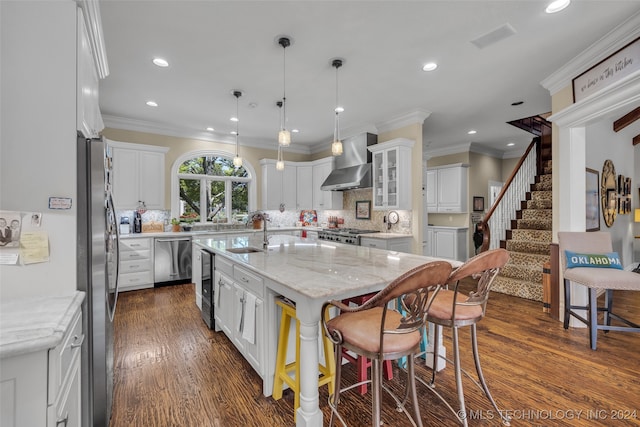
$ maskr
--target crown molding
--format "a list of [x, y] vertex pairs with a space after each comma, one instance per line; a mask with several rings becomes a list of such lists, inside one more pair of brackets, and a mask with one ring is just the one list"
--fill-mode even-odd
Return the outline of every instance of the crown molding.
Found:
[[639, 71], [599, 91], [547, 118], [548, 120], [561, 127], [579, 127], [587, 125], [601, 118], [628, 106], [636, 106], [640, 101], [640, 71]]
[[77, 4], [83, 11], [84, 20], [86, 26], [95, 64], [97, 69], [99, 78], [104, 79], [109, 75], [109, 69], [108, 65], [101, 20], [101, 15], [98, 0], [77, 0]]
[[415, 110], [417, 111], [410, 112], [382, 122], [376, 123], [375, 126], [380, 133], [386, 132], [401, 128], [409, 125], [416, 124], [422, 124], [431, 114], [431, 112], [426, 110]]
[[424, 150], [424, 154], [425, 158], [431, 158], [446, 155], [462, 153], [470, 151], [471, 144], [470, 142], [460, 143], [461, 144], [450, 145], [445, 147], [431, 148], [429, 146]]
[[491, 148], [491, 147], [484, 146], [481, 144], [471, 143], [470, 148], [469, 146], [469, 151], [479, 154], [483, 154], [491, 157], [498, 158], [504, 158], [505, 153], [503, 151]]
[[[110, 128], [149, 133], [167, 136], [208, 141], [225, 144], [235, 144], [235, 137], [217, 132], [199, 131], [153, 122], [108, 115], [102, 115], [105, 126]], [[277, 150], [277, 145], [275, 140], [260, 138], [251, 138], [243, 137], [239, 144], [240, 146], [256, 148]], [[286, 151], [291, 152], [305, 154], [311, 154], [310, 147], [297, 144], [293, 144], [286, 148]]]
[[553, 95], [568, 86], [572, 84], [572, 80], [594, 65], [602, 61], [640, 36], [640, 12], [638, 12], [612, 30], [562, 67], [539, 83]]

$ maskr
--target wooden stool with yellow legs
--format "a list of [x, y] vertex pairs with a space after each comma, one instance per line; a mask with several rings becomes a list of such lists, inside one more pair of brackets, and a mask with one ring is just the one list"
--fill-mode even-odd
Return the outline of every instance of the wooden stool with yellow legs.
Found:
[[[277, 299], [276, 303], [282, 310], [280, 326], [274, 379], [274, 384], [272, 396], [276, 401], [282, 397], [283, 389], [285, 382], [294, 393], [294, 421], [296, 416], [299, 405], [300, 377], [299, 369], [300, 349], [300, 327], [296, 315], [296, 307], [291, 303], [282, 299]], [[329, 390], [329, 395], [334, 394], [335, 380], [335, 360], [333, 350], [333, 344], [328, 337], [323, 336], [323, 341], [325, 365], [318, 364], [319, 376], [319, 387], [328, 384]], [[296, 325], [295, 335], [296, 337], [296, 356], [294, 361], [287, 364], [287, 355], [289, 332], [292, 320], [294, 320]]]

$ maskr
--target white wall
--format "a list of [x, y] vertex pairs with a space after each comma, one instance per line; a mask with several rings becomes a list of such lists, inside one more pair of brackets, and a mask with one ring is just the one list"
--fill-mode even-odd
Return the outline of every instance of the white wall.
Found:
[[[0, 210], [34, 211], [43, 213], [41, 229], [49, 234], [50, 262], [21, 266], [0, 265], [0, 299], [17, 296], [47, 294], [51, 295], [76, 290], [76, 284], [76, 122], [76, 3], [70, 0], [60, 1], [0, 1], [0, 41], [1, 45], [0, 82]], [[58, 211], [48, 209], [48, 198], [53, 197], [72, 197], [74, 209]]]
[[[615, 167], [616, 175], [622, 175], [632, 178], [632, 200], [636, 200], [638, 196], [638, 181], [634, 178], [637, 174], [637, 167], [634, 158], [640, 150], [640, 146], [633, 146], [631, 141], [634, 136], [640, 133], [640, 122], [628, 127], [617, 133], [612, 130], [612, 122], [620, 117], [609, 118], [586, 127], [586, 167], [599, 171], [601, 180], [603, 163], [607, 159], [611, 159]], [[624, 266], [634, 262], [633, 251], [633, 224], [633, 213], [622, 215], [618, 214], [612, 226], [607, 228], [600, 213], [600, 229], [611, 234], [614, 250], [621, 255]], [[637, 207], [637, 201], [632, 204]]]

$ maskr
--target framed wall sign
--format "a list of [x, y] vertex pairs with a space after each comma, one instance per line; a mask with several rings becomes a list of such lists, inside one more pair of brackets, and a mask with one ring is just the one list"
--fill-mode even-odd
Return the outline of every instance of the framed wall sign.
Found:
[[484, 211], [484, 197], [480, 196], [474, 196], [473, 199], [473, 211]]

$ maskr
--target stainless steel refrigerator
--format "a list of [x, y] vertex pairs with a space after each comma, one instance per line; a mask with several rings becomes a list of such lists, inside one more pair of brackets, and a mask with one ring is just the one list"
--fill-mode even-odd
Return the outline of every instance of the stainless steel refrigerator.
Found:
[[112, 173], [112, 158], [109, 147], [102, 139], [87, 139], [79, 134], [77, 144], [77, 201], [78, 223], [77, 238], [78, 257], [77, 264], [78, 289], [87, 293], [83, 305], [83, 328], [86, 338], [83, 344], [82, 354], [82, 426], [109, 426], [113, 395], [114, 334], [113, 321], [116, 308], [119, 258], [118, 243], [118, 227], [111, 193]]

